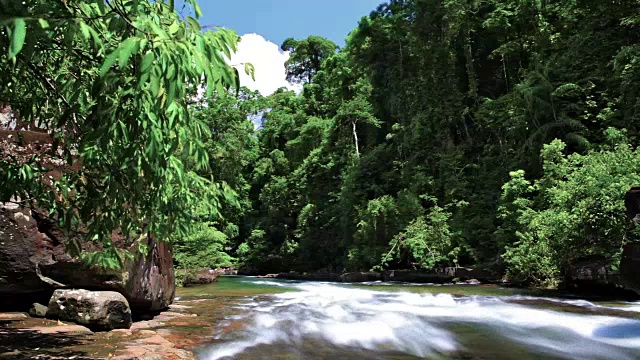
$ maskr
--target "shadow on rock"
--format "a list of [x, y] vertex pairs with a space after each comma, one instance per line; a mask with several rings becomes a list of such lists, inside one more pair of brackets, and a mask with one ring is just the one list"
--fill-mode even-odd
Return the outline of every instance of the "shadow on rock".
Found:
[[71, 347], [85, 345], [89, 340], [87, 336], [75, 334], [55, 333], [46, 334], [35, 330], [27, 329], [15, 329], [8, 326], [15, 321], [3, 320], [0, 323], [0, 358], [4, 360], [29, 359], [94, 359], [85, 352], [69, 349]]

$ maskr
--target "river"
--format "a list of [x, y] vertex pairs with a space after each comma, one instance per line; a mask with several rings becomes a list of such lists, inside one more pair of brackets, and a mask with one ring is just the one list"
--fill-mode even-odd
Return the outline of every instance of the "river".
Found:
[[217, 284], [186, 289], [180, 293], [185, 298], [212, 297], [234, 295], [237, 300], [230, 303], [223, 319], [217, 323], [211, 340], [197, 352], [199, 358], [208, 360], [223, 359], [539, 359], [640, 359], [640, 303], [618, 302], [593, 302], [572, 298], [559, 298], [529, 295], [518, 290], [472, 285], [436, 286], [432, 285], [376, 283], [360, 284], [344, 284], [288, 281], [247, 277], [222, 277]]

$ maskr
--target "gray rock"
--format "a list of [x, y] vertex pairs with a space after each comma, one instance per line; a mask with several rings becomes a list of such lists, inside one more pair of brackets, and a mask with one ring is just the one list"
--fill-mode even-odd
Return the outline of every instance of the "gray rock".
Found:
[[382, 280], [382, 274], [378, 272], [351, 272], [340, 275], [340, 281], [345, 282], [364, 282], [377, 281]]
[[388, 270], [383, 272], [382, 275], [384, 281], [412, 282], [415, 283], [447, 283], [453, 281], [455, 274], [452, 274], [440, 269], [440, 271], [423, 271], [401, 270]]
[[185, 286], [196, 285], [208, 284], [213, 283], [216, 281], [219, 274], [216, 270], [210, 269], [201, 269], [199, 270], [195, 270], [189, 271], [185, 277], [183, 285]]
[[[626, 288], [640, 294], [640, 243], [629, 243], [624, 246], [620, 263], [620, 283]], [[627, 218], [637, 226], [640, 225], [640, 187], [632, 187], [625, 195], [625, 205]]]
[[29, 311], [29, 315], [33, 317], [41, 318], [45, 318], [47, 314], [48, 310], [48, 307], [38, 303], [34, 303], [30, 309]]
[[620, 264], [620, 283], [626, 288], [640, 294], [640, 244], [636, 243], [631, 243], [624, 246]]
[[127, 329], [132, 325], [131, 313], [128, 302], [120, 293], [109, 291], [67, 290], [55, 290], [49, 303], [47, 315], [48, 318], [74, 322], [87, 327], [93, 331], [107, 331], [115, 329]]

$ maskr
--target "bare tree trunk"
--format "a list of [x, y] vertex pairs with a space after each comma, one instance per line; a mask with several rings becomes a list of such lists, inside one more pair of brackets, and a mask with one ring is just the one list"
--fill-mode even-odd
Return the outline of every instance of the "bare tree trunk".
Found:
[[356, 153], [358, 159], [360, 159], [359, 147], [357, 134], [356, 129], [356, 122], [354, 121], [352, 121], [353, 134], [354, 138]]
[[478, 83], [474, 67], [473, 51], [472, 48], [470, 34], [470, 30], [468, 26], [465, 34], [464, 51], [466, 63], [466, 67], [468, 79], [469, 86], [468, 93], [471, 98], [475, 101], [477, 100], [478, 88]]

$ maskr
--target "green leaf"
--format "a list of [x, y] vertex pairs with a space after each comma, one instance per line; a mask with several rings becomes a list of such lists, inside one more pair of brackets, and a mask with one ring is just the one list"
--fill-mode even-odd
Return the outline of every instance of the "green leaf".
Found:
[[15, 58], [22, 49], [23, 48], [26, 35], [26, 24], [23, 18], [18, 18], [14, 20], [14, 25], [13, 30], [11, 33], [11, 41], [9, 49], [9, 58], [11, 59]]
[[133, 53], [137, 52], [139, 44], [139, 39], [134, 37], [126, 39], [120, 46], [119, 61], [119, 68], [123, 68], [128, 62], [130, 58]]
[[250, 63], [246, 63], [244, 64], [245, 72], [246, 74], [251, 76], [252, 80], [255, 81], [255, 67]]
[[83, 35], [86, 40], [88, 40], [91, 36], [91, 34], [89, 28], [85, 22], [84, 21], [80, 21], [80, 28]]
[[176, 21], [174, 21], [169, 27], [169, 34], [172, 35], [176, 33], [179, 29], [180, 27], [178, 22]]
[[153, 63], [155, 57], [153, 52], [147, 52], [143, 57], [141, 65], [141, 72], [144, 73], [148, 72], [150, 68]]
[[194, 5], [194, 9], [196, 17], [196, 19], [200, 19], [198, 18], [202, 17], [202, 12], [198, 4], [194, 2], [193, 5]]
[[119, 48], [115, 50], [109, 55], [107, 57], [101, 68], [99, 73], [100, 77], [103, 77], [110, 69], [115, 63], [118, 58], [120, 50], [120, 48]]

